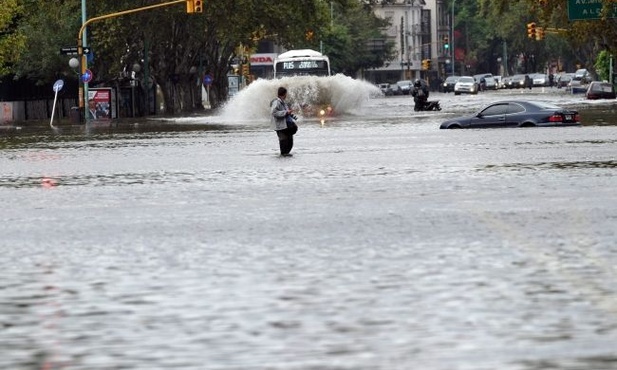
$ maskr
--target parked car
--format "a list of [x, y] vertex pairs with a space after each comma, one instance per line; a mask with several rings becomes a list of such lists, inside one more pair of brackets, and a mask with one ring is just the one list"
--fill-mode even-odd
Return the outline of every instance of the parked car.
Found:
[[587, 92], [589, 85], [591, 81], [588, 81], [587, 77], [583, 77], [582, 79], [577, 79], [579, 78], [575, 77], [569, 82], [568, 86], [568, 90], [573, 94], [584, 94]]
[[549, 84], [549, 80], [548, 75], [541, 73], [536, 73], [529, 76], [531, 77], [534, 88], [535, 87], [541, 87], [548, 86]]
[[504, 89], [505, 89], [509, 88], [510, 82], [512, 78], [511, 76], [504, 76], [502, 79], [501, 84], [501, 88]]
[[454, 91], [454, 87], [460, 76], [448, 76], [444, 82], [443, 85], [443, 92], [448, 93], [448, 92], [452, 92]]
[[479, 89], [478, 84], [474, 78], [470, 76], [461, 76], [455, 84], [454, 89], [454, 94], [459, 95], [462, 93], [477, 94]]
[[574, 75], [574, 79], [579, 80], [588, 77], [589, 73], [588, 74], [588, 70], [583, 68], [584, 69], [579, 69], [575, 71]]
[[390, 84], [388, 83], [383, 83], [379, 84], [379, 86], [380, 89], [385, 96], [390, 96], [394, 95], [394, 92]]
[[492, 74], [490, 73], [480, 73], [482, 74], [477, 74], [473, 76], [477, 83], [480, 84], [481, 79], [484, 78], [485, 82], [485, 89], [490, 90], [496, 90], [497, 88], [496, 82]]
[[390, 86], [393, 92], [393, 95], [403, 95], [403, 93], [401, 87], [397, 84], [390, 84]]
[[413, 82], [410, 80], [400, 80], [402, 81], [398, 81], [397, 84], [401, 89], [402, 93], [405, 95], [409, 95], [412, 88]]
[[440, 129], [473, 128], [516, 127], [555, 126], [576, 126], [580, 125], [580, 118], [577, 111], [566, 109], [550, 104], [537, 101], [511, 100], [513, 101], [502, 101], [493, 103], [485, 107], [474, 115], [447, 120], [440, 125]]
[[574, 75], [573, 73], [564, 73], [564, 74], [557, 75], [555, 84], [557, 88], [561, 88], [569, 86], [568, 85], [571, 81]]
[[613, 85], [607, 82], [592, 81], [589, 86], [586, 92], [586, 99], [616, 99], [616, 94], [615, 89]]
[[524, 88], [525, 86], [525, 76], [527, 75], [521, 74], [517, 74], [513, 76], [512, 76], [509, 81], [508, 86], [509, 89], [520, 88]]

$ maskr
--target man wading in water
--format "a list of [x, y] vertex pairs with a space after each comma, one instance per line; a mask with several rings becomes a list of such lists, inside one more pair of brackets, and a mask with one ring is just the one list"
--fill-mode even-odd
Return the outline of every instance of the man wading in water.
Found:
[[[285, 102], [287, 95], [287, 90], [284, 86], [278, 88], [277, 98], [271, 101], [270, 105], [272, 117], [271, 121], [278, 136], [281, 156], [286, 157], [293, 156], [290, 152], [293, 146], [293, 136], [297, 130], [297, 126], [295, 126], [295, 117], [291, 108], [289, 108]], [[288, 127], [288, 120], [291, 120], [291, 124], [296, 128]]]

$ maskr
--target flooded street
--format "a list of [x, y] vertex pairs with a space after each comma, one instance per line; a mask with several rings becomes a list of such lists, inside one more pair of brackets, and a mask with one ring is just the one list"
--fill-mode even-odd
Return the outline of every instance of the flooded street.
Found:
[[[258, 99], [271, 99], [271, 85], [237, 98], [222, 114], [96, 127], [21, 128], [0, 130], [0, 237], [0, 369], [134, 370], [173, 369], [244, 370], [252, 369], [439, 370], [617, 370], [617, 117], [613, 106], [554, 91], [500, 91], [471, 96], [433, 93], [443, 111], [414, 113], [411, 97], [372, 97], [358, 105], [356, 96], [345, 108], [346, 114], [324, 120], [301, 119], [292, 158], [279, 158], [277, 139]], [[511, 98], [531, 98], [581, 110], [583, 127], [465, 130], [438, 130], [444, 119], [473, 112], [490, 101]]]

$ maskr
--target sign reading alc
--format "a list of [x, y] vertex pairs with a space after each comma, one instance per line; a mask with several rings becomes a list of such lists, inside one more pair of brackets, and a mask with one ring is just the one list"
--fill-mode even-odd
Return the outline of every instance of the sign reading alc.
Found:
[[568, 16], [570, 20], [579, 20], [600, 19], [606, 16], [606, 18], [617, 18], [617, 4], [613, 3], [609, 3], [602, 0], [568, 0]]

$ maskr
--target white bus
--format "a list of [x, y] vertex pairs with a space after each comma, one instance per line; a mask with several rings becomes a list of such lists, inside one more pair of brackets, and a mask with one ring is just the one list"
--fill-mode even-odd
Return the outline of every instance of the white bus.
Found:
[[306, 75], [315, 76], [330, 76], [331, 74], [329, 58], [321, 53], [310, 49], [301, 49], [299, 50], [290, 50], [279, 55], [274, 61], [274, 78], [280, 78], [290, 76], [302, 76]]

